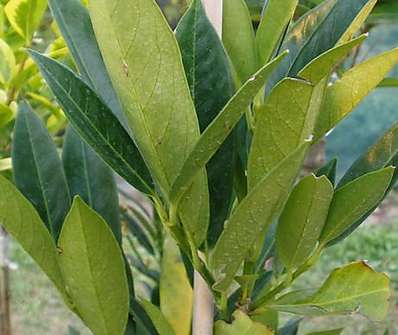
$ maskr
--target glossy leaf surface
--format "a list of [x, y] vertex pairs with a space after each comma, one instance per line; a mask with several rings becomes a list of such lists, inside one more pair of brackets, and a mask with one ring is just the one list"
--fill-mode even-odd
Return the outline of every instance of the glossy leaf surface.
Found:
[[143, 159], [134, 142], [110, 110], [106, 106], [96, 95], [88, 85], [66, 67], [56, 61], [39, 54], [32, 51], [32, 55], [36, 62], [40, 67], [43, 76], [72, 124], [81, 137], [100, 155], [102, 159], [118, 173], [122, 177], [133, 186], [145, 193], [152, 193], [153, 186], [149, 172]]
[[81, 318], [94, 334], [103, 335], [123, 335], [126, 326], [129, 308], [129, 294], [124, 262], [121, 250], [112, 232], [104, 220], [94, 211], [87, 206], [80, 198], [76, 197], [62, 229], [59, 240], [60, 255], [58, 259], [63, 276], [69, 292], [75, 304]]
[[46, 225], [54, 239], [57, 239], [65, 217], [69, 209], [70, 203], [70, 195], [64, 171], [56, 147], [51, 138], [45, 126], [39, 118], [30, 108], [27, 103], [21, 103], [16, 121], [13, 140], [12, 155], [13, 170], [15, 182], [18, 188], [33, 205]]
[[279, 257], [286, 268], [290, 270], [302, 264], [310, 255], [316, 246], [323, 227], [327, 219], [329, 207], [333, 197], [333, 186], [325, 176], [317, 178], [313, 174], [301, 180], [292, 191], [279, 219], [276, 236], [276, 245]]
[[267, 174], [258, 183], [244, 199], [235, 210], [225, 226], [224, 230], [219, 239], [211, 256], [211, 261], [210, 265], [213, 271], [217, 283], [212, 287], [219, 291], [227, 291], [242, 262], [247, 256], [250, 249], [260, 240], [262, 243], [268, 228], [286, 200], [290, 189], [296, 177], [309, 144], [302, 145]]
[[86, 143], [81, 140], [78, 134], [74, 131], [72, 127], [68, 127], [64, 142], [63, 151], [63, 164], [70, 192], [72, 197], [78, 195], [93, 209], [100, 214], [110, 227], [119, 243], [121, 242], [121, 231], [119, 215], [119, 209], [118, 194], [115, 179], [112, 171]]

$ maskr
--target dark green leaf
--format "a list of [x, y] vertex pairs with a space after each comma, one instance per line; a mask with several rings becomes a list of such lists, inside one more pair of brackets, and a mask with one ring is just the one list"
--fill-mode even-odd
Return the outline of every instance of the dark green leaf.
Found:
[[346, 184], [335, 192], [330, 208], [326, 225], [325, 225], [320, 238], [320, 243], [324, 245], [344, 233], [349, 227], [380, 202], [390, 184], [395, 168], [389, 167], [377, 171], [371, 172], [356, 179]]
[[54, 18], [58, 25], [72, 55], [82, 76], [98, 95], [109, 107], [118, 118], [128, 131], [128, 129], [124, 114], [123, 114], [115, 92], [108, 74], [99, 49], [87, 8], [82, 4], [80, 0], [49, 0], [49, 5]]
[[128, 182], [141, 191], [149, 194], [153, 193], [153, 186], [149, 171], [142, 157], [135, 144], [123, 127], [109, 109], [82, 80], [66, 67], [56, 61], [39, 54], [39, 53], [31, 51], [32, 56], [39, 66], [44, 77], [73, 126], [82, 138], [100, 155], [103, 160]]
[[63, 153], [63, 163], [71, 196], [79, 195], [87, 204], [103, 217], [112, 230], [119, 243], [121, 243], [121, 230], [119, 214], [119, 206], [117, 189], [115, 179], [112, 171], [88, 145], [81, 140], [79, 136], [72, 127], [68, 127], [64, 142]]
[[315, 175], [318, 177], [325, 175], [333, 185], [335, 184], [336, 174], [337, 163], [337, 159], [332, 159], [319, 169], [316, 171]]
[[63, 167], [56, 148], [45, 126], [30, 108], [29, 104], [22, 102], [19, 106], [19, 110], [15, 125], [12, 152], [12, 158], [14, 177], [17, 187], [32, 204], [37, 210], [40, 216], [45, 223], [52, 236], [57, 239], [65, 217], [69, 209], [70, 203], [70, 197]]
[[338, 42], [343, 42], [349, 40], [353, 33], [360, 28], [361, 24], [375, 4], [376, 0], [326, 0], [317, 7], [305, 14], [292, 28], [282, 46], [281, 50], [290, 50], [289, 54], [280, 65], [275, 73], [272, 77], [269, 88], [271, 88], [286, 75], [295, 76], [307, 64], [315, 58], [329, 49], [333, 48]]
[[236, 92], [223, 109], [213, 121], [206, 129], [193, 149], [186, 160], [173, 185], [170, 198], [171, 202], [177, 202], [181, 196], [185, 193], [191, 184], [195, 177], [213, 156], [237, 124], [255, 96], [264, 85], [269, 76], [286, 54], [283, 54], [263, 67]]
[[[216, 32], [207, 17], [204, 9], [200, 0], [194, 0], [189, 9], [180, 22], [176, 30], [176, 35], [182, 54], [182, 58], [190, 89], [197, 113], [201, 132], [205, 129], [218, 114], [231, 97], [234, 89], [227, 56]], [[207, 165], [207, 170], [210, 200], [210, 223], [208, 235], [208, 239], [210, 246], [214, 245], [222, 230], [224, 222], [229, 212], [232, 195], [234, 159], [233, 138], [231, 134]]]
[[279, 329], [277, 334], [280, 335], [297, 335], [298, 333], [298, 331], [299, 325], [302, 320], [300, 317], [299, 319], [295, 318], [297, 319], [292, 319], [287, 322], [284, 326]]

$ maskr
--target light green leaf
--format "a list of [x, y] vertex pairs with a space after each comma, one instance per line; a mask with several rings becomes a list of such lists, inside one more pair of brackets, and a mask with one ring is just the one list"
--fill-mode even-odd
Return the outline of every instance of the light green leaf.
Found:
[[65, 175], [61, 161], [55, 145], [43, 122], [39, 118], [31, 109], [27, 103], [24, 102], [19, 104], [19, 108], [14, 130], [12, 153], [13, 170], [15, 182], [18, 188], [24, 195], [34, 206], [55, 240], [57, 240], [64, 220], [69, 208], [71, 200]]
[[167, 237], [164, 243], [163, 254], [161, 265], [160, 288], [160, 307], [161, 311], [174, 330], [176, 335], [189, 335], [191, 330], [193, 294], [191, 286], [189, 282], [185, 267], [179, 250], [173, 239]]
[[25, 39], [26, 46], [30, 45], [30, 42], [36, 29], [37, 29], [41, 21], [47, 7], [47, 0], [9, 0], [4, 9], [6, 15], [11, 25], [17, 33]]
[[11, 170], [12, 166], [11, 158], [2, 158], [4, 159], [0, 159], [0, 172], [3, 171]]
[[121, 250], [111, 230], [102, 218], [85, 204], [80, 198], [76, 197], [63, 226], [58, 243], [60, 251], [58, 259], [67, 288], [77, 308], [79, 315], [88, 327], [97, 335], [123, 335], [127, 322], [129, 307], [129, 294], [124, 262]]
[[395, 169], [391, 166], [383, 169], [364, 175], [346, 184], [335, 192], [330, 208], [326, 225], [325, 225], [320, 238], [320, 243], [323, 245], [337, 237], [378, 203], [383, 197], [389, 185]]
[[269, 0], [266, 5], [258, 28], [256, 34], [256, 41], [259, 57], [260, 66], [267, 63], [277, 48], [278, 44], [281, 40], [285, 31], [288, 27], [295, 11], [298, 1], [299, 0], [286, 0], [282, 1], [278, 0]]
[[330, 204], [333, 197], [333, 186], [326, 176], [318, 177], [311, 175], [301, 180], [292, 191], [279, 219], [276, 235], [276, 245], [279, 257], [286, 268], [291, 270], [300, 265], [308, 258], [316, 246], [323, 227], [326, 221]]
[[244, 0], [227, 0], [223, 2], [223, 17], [222, 40], [241, 83], [243, 83], [251, 77], [255, 73], [258, 68], [257, 52], [256, 47], [254, 30], [251, 20], [249, 11]]
[[0, 39], [0, 82], [1, 84], [5, 84], [12, 79], [15, 74], [16, 66], [16, 62], [14, 54], [12, 50], [8, 44], [2, 39]]
[[113, 171], [104, 163], [91, 147], [84, 142], [73, 128], [69, 126], [65, 135], [62, 156], [62, 160], [70, 192], [72, 197], [78, 195], [93, 209], [104, 218], [105, 222], [109, 225], [119, 243], [121, 243], [121, 232], [118, 193]]
[[340, 80], [336, 81], [332, 86], [328, 87], [323, 110], [319, 117], [316, 133], [316, 137], [319, 138], [323, 136], [352, 111], [384, 78], [393, 68], [398, 62], [398, 48], [385, 52], [366, 61], [356, 66], [344, 73]]
[[7, 105], [2, 103], [0, 103], [0, 129], [14, 119], [16, 113], [15, 113], [14, 109]]
[[31, 50], [31, 56], [39, 66], [42, 74], [57, 100], [75, 129], [86, 142], [100, 155], [103, 160], [128, 182], [142, 192], [149, 194], [153, 193], [153, 185], [151, 176], [145, 163], [139, 151], [134, 142], [115, 116], [105, 104], [99, 99], [95, 93], [81, 78], [77, 76], [69, 69], [60, 63], [50, 58], [44, 56]]
[[0, 223], [7, 231], [22, 247], [34, 260], [62, 294], [66, 296], [63, 279], [57, 261], [57, 249], [53, 239], [37, 212], [27, 199], [18, 191], [14, 185], [5, 178], [0, 175]]
[[[166, 197], [185, 160], [200, 136], [198, 122], [186, 79], [179, 49], [175, 37], [157, 4], [152, 0], [139, 0], [132, 2], [117, 1], [116, 3], [105, 0], [91, 0], [89, 4], [91, 17], [98, 42], [108, 70], [138, 147], [161, 191]], [[196, 244], [200, 245], [206, 237], [209, 209], [206, 171], [203, 167], [200, 174], [189, 184], [190, 190], [182, 201], [179, 214], [183, 224], [193, 237]]]
[[264, 85], [269, 76], [286, 54], [285, 53], [280, 56], [260, 69], [252, 78], [247, 81], [229, 101], [223, 109], [206, 129], [193, 149], [186, 160], [173, 185], [170, 197], [170, 201], [175, 202], [186, 192], [189, 186], [199, 172], [203, 169], [231, 132], [244, 114], [249, 105], [258, 92]]
[[338, 328], [340, 329], [335, 329], [323, 331], [313, 332], [306, 334], [307, 335], [339, 335], [343, 332], [344, 328]]
[[333, 48], [327, 51], [316, 58], [306, 65], [299, 73], [299, 77], [307, 80], [314, 84], [318, 83], [318, 82], [331, 73], [336, 64], [343, 60], [354, 47], [358, 47], [367, 37], [367, 34], [363, 34], [357, 38]]
[[215, 323], [215, 335], [272, 335], [273, 333], [270, 329], [260, 323], [252, 321], [249, 316], [244, 313], [238, 309], [234, 312], [233, 316], [234, 320], [230, 325], [224, 321], [220, 320]]
[[262, 178], [300, 145], [306, 139], [312, 134], [313, 129], [318, 111], [310, 108], [311, 101], [313, 93], [313, 87], [310, 83], [300, 80], [288, 78], [282, 81], [274, 88], [262, 109], [256, 115], [256, 123], [251, 148], [249, 155], [248, 170], [248, 181], [249, 189], [254, 188]]
[[308, 298], [297, 302], [293, 299], [291, 303], [283, 296], [279, 299], [284, 304], [279, 304], [278, 300], [267, 307], [282, 311], [298, 314], [309, 315], [338, 314], [342, 314], [358, 312], [376, 321], [381, 321], [387, 314], [389, 305], [390, 289], [390, 280], [386, 274], [376, 272], [364, 262], [356, 262], [337, 269], [332, 272], [319, 290]]
[[267, 231], [272, 221], [281, 209], [287, 198], [291, 187], [298, 173], [308, 146], [308, 142], [302, 145], [267, 174], [262, 179], [243, 200], [235, 210], [226, 224], [223, 232], [218, 240], [211, 257], [210, 267], [213, 271], [216, 282], [213, 288], [219, 291], [223, 292], [227, 291], [242, 262], [248, 255], [249, 250], [263, 243]]
[[172, 327], [165, 317], [159, 309], [148, 301], [143, 300], [139, 303], [143, 308], [153, 323], [154, 326], [159, 335], [177, 335], [174, 331]]

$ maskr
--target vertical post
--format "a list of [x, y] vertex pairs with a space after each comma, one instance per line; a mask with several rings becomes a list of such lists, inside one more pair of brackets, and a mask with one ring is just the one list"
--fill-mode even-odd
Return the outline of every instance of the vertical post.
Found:
[[[198, 272], [195, 271], [194, 276], [194, 293], [193, 312], [192, 331], [192, 335], [213, 335], [214, 311], [214, 299], [211, 291], [205, 281]], [[207, 15], [221, 40], [222, 32], [222, 24], [223, 0], [202, 0]], [[198, 255], [203, 259], [203, 255]]]
[[11, 335], [10, 295], [9, 284], [9, 267], [8, 250], [8, 246], [9, 240], [8, 235], [4, 229], [0, 226], [0, 335]]

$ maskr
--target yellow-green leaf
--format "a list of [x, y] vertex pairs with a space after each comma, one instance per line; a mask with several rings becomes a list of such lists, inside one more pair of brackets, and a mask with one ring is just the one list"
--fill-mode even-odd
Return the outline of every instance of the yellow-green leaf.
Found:
[[159, 335], [177, 335], [174, 331], [172, 327], [165, 317], [159, 309], [159, 308], [154, 305], [148, 301], [144, 300], [143, 299], [140, 303], [140, 304], [147, 314], [152, 322], [156, 330]]
[[322, 113], [320, 113], [316, 131], [316, 137], [319, 138], [323, 136], [345, 117], [379, 84], [398, 62], [398, 48], [385, 52], [366, 61], [354, 67], [346, 72], [341, 78], [328, 88]]
[[221, 320], [216, 322], [215, 327], [215, 335], [272, 335], [273, 333], [270, 329], [260, 323], [252, 321], [249, 316], [244, 313], [238, 309], [233, 314], [234, 321], [230, 324], [227, 323]]
[[8, 44], [2, 39], [0, 39], [0, 82], [1, 84], [5, 84], [9, 81], [11, 80], [15, 73], [16, 66], [16, 62], [14, 54], [12, 50]]
[[29, 202], [17, 189], [13, 184], [0, 175], [0, 223], [8, 232], [23, 248], [34, 260], [55, 285], [62, 294], [66, 296], [64, 285], [60, 269], [57, 262], [57, 249], [53, 239], [40, 217], [34, 208]]
[[129, 307], [129, 293], [124, 261], [121, 250], [111, 230], [104, 220], [94, 211], [87, 206], [80, 198], [76, 197], [63, 226], [58, 243], [60, 251], [58, 259], [60, 266], [68, 291], [72, 298], [80, 316], [87, 326], [97, 335], [123, 335], [127, 322]]
[[189, 335], [191, 328], [193, 294], [191, 286], [189, 282], [185, 267], [181, 257], [180, 251], [174, 241], [169, 236], [165, 241], [163, 251], [163, 256], [161, 264], [160, 289], [160, 308], [163, 314], [174, 330], [176, 335]]
[[292, 191], [280, 217], [276, 234], [276, 245], [279, 257], [287, 269], [290, 270], [302, 264], [310, 255], [316, 246], [323, 227], [326, 221], [330, 204], [333, 197], [333, 186], [326, 176], [318, 177], [311, 175], [301, 180]]
[[21, 36], [25, 39], [27, 47], [29, 45], [35, 31], [38, 27], [41, 21], [47, 7], [47, 0], [9, 0], [4, 9], [8, 20], [15, 31]]
[[[136, 142], [152, 174], [164, 196], [168, 196], [170, 188], [188, 155], [200, 136], [198, 122], [186, 79], [179, 49], [174, 35], [156, 3], [152, 0], [123, 1], [91, 0], [89, 6], [91, 17], [98, 42], [106, 65]], [[180, 215], [183, 225], [189, 230], [198, 246], [206, 237], [209, 210], [206, 172], [203, 168], [190, 185], [190, 190], [182, 201]]]

